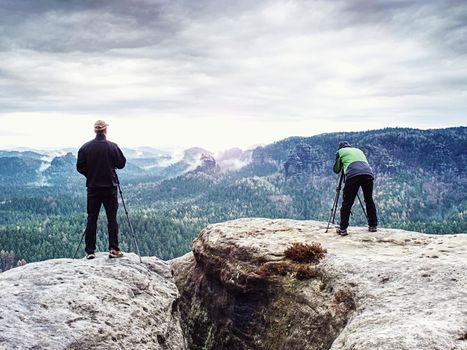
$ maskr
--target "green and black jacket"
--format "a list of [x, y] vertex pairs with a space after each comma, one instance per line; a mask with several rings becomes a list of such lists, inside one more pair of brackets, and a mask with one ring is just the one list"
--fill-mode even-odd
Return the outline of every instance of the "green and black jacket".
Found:
[[345, 147], [338, 150], [336, 154], [336, 158], [333, 169], [336, 174], [343, 170], [345, 175], [346, 179], [351, 178], [355, 176], [362, 175], [369, 175], [374, 177], [372, 170], [364, 154], [360, 149], [352, 147]]

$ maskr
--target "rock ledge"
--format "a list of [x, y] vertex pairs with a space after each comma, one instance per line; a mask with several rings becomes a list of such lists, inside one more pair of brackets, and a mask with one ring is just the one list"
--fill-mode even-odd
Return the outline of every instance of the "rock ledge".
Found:
[[177, 350], [186, 348], [184, 338], [181, 331], [179, 314], [176, 305], [178, 291], [172, 279], [170, 269], [166, 263], [155, 258], [144, 257], [142, 265], [136, 255], [130, 253], [120, 259], [108, 259], [107, 254], [99, 253], [94, 260], [57, 259], [28, 264], [0, 274], [0, 349], [170, 349]]
[[[172, 262], [177, 284], [181, 293], [181, 308], [190, 349], [272, 349], [393, 350], [467, 350], [467, 235], [429, 235], [398, 230], [381, 229], [376, 233], [370, 233], [364, 228], [351, 228], [349, 237], [341, 237], [332, 232], [325, 233], [326, 223], [311, 221], [252, 219], [241, 219], [206, 227], [193, 243], [193, 253]], [[265, 276], [258, 273], [263, 265], [284, 261], [284, 250], [294, 242], [321, 243], [328, 252], [324, 260], [315, 267], [316, 273], [312, 279], [299, 281], [290, 274], [283, 276]]]

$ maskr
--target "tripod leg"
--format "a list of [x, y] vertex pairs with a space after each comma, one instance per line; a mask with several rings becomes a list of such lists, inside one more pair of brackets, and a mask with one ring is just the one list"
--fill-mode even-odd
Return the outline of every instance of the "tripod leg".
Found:
[[331, 221], [332, 221], [333, 224], [335, 221], [335, 217], [338, 205], [338, 204], [340, 193], [341, 188], [344, 177], [344, 175], [342, 171], [338, 182], [338, 186], [336, 188], [336, 194], [334, 199], [333, 206], [331, 210], [331, 214], [329, 219], [325, 233], [327, 233], [328, 232]]
[[336, 199], [336, 201], [333, 209], [332, 220], [331, 219], [332, 224], [335, 224], [335, 218], [339, 202], [339, 194], [337, 194]]
[[337, 210], [338, 198], [338, 194], [336, 194], [336, 198], [335, 198], [333, 206], [331, 210], [331, 214], [328, 221], [327, 227], [325, 233], [327, 233], [329, 229], [330, 224], [335, 222], [335, 215]]
[[357, 192], [357, 197], [359, 201], [360, 205], [365, 216], [368, 223], [368, 216], [365, 209], [363, 205], [363, 203], [358, 193]]
[[142, 260], [139, 248], [134, 231], [132, 224], [130, 220], [129, 216], [124, 199], [123, 194], [119, 183], [118, 186], [118, 187], [125, 213], [128, 222], [129, 228], [131, 233], [136, 247], [137, 253], [139, 257], [140, 262], [142, 263]]
[[77, 253], [80, 247], [82, 242], [85, 235], [85, 233], [84, 231], [81, 237], [81, 239], [79, 243], [73, 256], [73, 259], [75, 259]]

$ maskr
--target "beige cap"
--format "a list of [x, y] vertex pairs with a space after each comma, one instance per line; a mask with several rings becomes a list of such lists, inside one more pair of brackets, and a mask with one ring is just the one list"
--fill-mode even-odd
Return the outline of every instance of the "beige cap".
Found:
[[108, 125], [105, 121], [101, 120], [97, 120], [94, 125], [94, 128], [95, 132], [102, 131], [106, 129]]

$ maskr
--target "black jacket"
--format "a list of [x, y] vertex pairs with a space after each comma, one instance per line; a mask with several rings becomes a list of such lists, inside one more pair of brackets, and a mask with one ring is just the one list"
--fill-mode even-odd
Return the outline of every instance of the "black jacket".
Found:
[[107, 140], [105, 134], [97, 134], [95, 139], [88, 142], [81, 147], [78, 152], [77, 163], [77, 171], [86, 177], [86, 185], [88, 188], [103, 187], [116, 187], [118, 184], [115, 172], [115, 168], [120, 169], [124, 168], [126, 163], [126, 159], [117, 144]]

